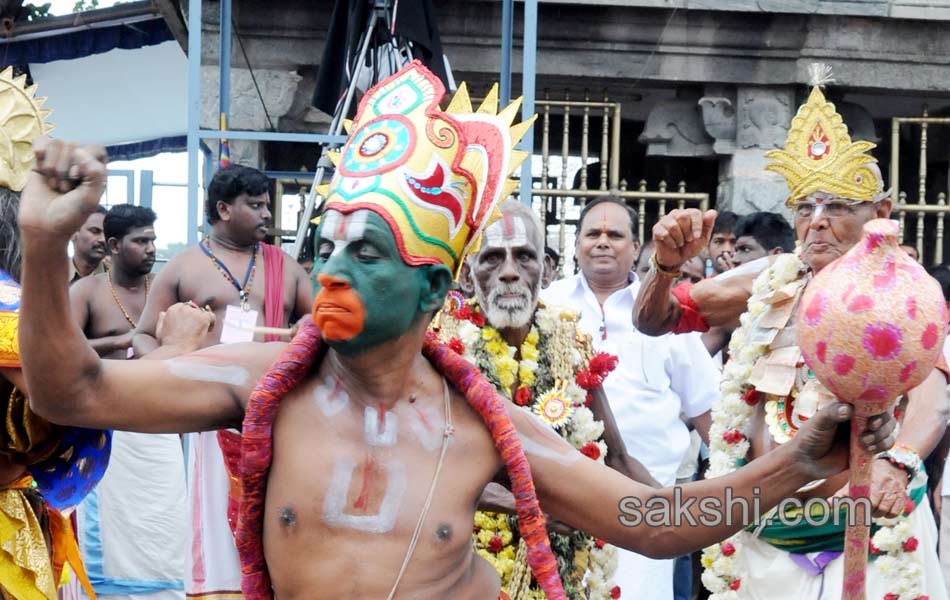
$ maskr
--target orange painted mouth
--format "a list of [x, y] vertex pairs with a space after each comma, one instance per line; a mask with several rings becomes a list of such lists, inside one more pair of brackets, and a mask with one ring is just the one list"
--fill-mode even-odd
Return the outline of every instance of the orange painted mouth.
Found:
[[316, 296], [313, 304], [312, 317], [314, 322], [320, 330], [324, 339], [331, 341], [347, 341], [353, 339], [364, 330], [366, 316], [364, 307], [360, 298], [352, 288], [349, 283], [335, 277], [319, 274], [318, 280], [322, 287]]

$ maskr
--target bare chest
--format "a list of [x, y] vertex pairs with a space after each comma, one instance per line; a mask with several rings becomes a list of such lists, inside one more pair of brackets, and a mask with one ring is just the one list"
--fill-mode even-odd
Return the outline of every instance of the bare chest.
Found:
[[[445, 439], [446, 420], [442, 402], [403, 403], [388, 411], [359, 404], [328, 379], [302, 390], [284, 402], [274, 428], [274, 454], [265, 507], [265, 547], [268, 557], [300, 554], [330, 556], [319, 568], [354, 574], [367, 571], [360, 594], [378, 592], [391, 585], [414, 538], [413, 560], [405, 576], [409, 585], [433, 585], [472, 561], [471, 530], [476, 500], [499, 466], [491, 439], [478, 417], [459, 399], [452, 401], [454, 433]], [[301, 574], [269, 564], [275, 581], [295, 581]], [[448, 441], [440, 468], [443, 438]], [[373, 548], [373, 559], [367, 560], [367, 548]]]
[[[146, 302], [145, 290], [130, 291], [120, 286], [111, 287], [106, 283], [102, 283], [89, 298], [87, 325], [84, 332], [89, 339], [96, 339], [121, 335], [131, 331], [139, 321]], [[112, 358], [125, 358], [125, 351], [119, 351]]]
[[[230, 275], [202, 254], [195, 254], [178, 279], [177, 301], [193, 301], [200, 306], [211, 308], [217, 317], [214, 330], [211, 334], [217, 344], [228, 307], [242, 308], [242, 289], [245, 293], [247, 310], [257, 312], [256, 325], [265, 325], [264, 319], [268, 277], [278, 276], [267, 272], [259, 253], [253, 267], [249, 270], [249, 258], [222, 260]], [[286, 327], [293, 313], [295, 306], [295, 284], [290, 277], [284, 276], [281, 285], [282, 321], [275, 326]]]

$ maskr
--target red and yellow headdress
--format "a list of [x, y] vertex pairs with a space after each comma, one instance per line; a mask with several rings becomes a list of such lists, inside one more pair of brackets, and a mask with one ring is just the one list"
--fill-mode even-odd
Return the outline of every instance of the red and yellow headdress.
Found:
[[886, 196], [880, 171], [873, 156], [868, 153], [877, 145], [866, 141], [852, 142], [848, 129], [833, 103], [827, 101], [819, 86], [831, 81], [829, 67], [817, 63], [810, 67], [812, 90], [806, 103], [801, 106], [792, 121], [784, 149], [767, 152], [765, 156], [776, 161], [765, 168], [784, 177], [791, 192], [785, 203], [791, 206], [818, 191], [848, 199], [864, 201], [876, 201]]
[[456, 274], [465, 255], [471, 250], [498, 203], [518, 185], [508, 177], [529, 155], [513, 148], [535, 119], [511, 126], [520, 106], [520, 98], [499, 113], [497, 85], [477, 110], [473, 110], [466, 87], [463, 83], [444, 112], [439, 106], [445, 92], [442, 82], [416, 61], [371, 89], [361, 101], [355, 120], [348, 124], [349, 139], [342, 152], [329, 154], [338, 169], [328, 185], [319, 191], [327, 200], [325, 208], [346, 214], [362, 209], [372, 210], [388, 222], [396, 238], [403, 260], [409, 265], [444, 264]]

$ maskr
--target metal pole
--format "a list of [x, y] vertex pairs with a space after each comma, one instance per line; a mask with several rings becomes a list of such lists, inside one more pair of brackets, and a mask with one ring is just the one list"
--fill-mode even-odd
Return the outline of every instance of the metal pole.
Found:
[[188, 41], [189, 45], [188, 60], [188, 128], [187, 138], [188, 160], [188, 194], [187, 239], [188, 245], [195, 245], [198, 240], [197, 236], [198, 190], [198, 166], [199, 142], [198, 131], [199, 127], [201, 90], [200, 81], [201, 51], [201, 0], [189, 0], [188, 7]]
[[501, 106], [507, 106], [511, 100], [511, 80], [513, 37], [514, 5], [514, 0], [503, 0], [503, 6], [501, 40], [502, 45], [501, 50], [500, 93], [500, 100]]
[[220, 45], [219, 68], [219, 111], [227, 119], [229, 118], [230, 96], [231, 45], [232, 41], [232, 12], [231, 0], [221, 0], [220, 9]]
[[[535, 89], [537, 42], [538, 0], [524, 0], [524, 30], [523, 53], [522, 85], [523, 91], [523, 119], [527, 119], [535, 114]], [[520, 186], [520, 201], [530, 206], [532, 201], [531, 194], [532, 182], [531, 178], [533, 155], [523, 163]], [[520, 144], [521, 149], [533, 154], [533, 125], [526, 133]]]
[[[330, 135], [340, 135], [346, 114], [354, 96], [358, 79], [364, 64], [378, 16], [377, 12], [373, 11], [363, 42], [347, 91], [344, 102], [338, 109], [331, 123]], [[291, 254], [295, 259], [299, 257], [316, 203], [317, 187], [321, 185], [324, 174], [332, 165], [325, 150], [321, 155], [313, 181], [311, 185], [302, 217], [300, 221]]]

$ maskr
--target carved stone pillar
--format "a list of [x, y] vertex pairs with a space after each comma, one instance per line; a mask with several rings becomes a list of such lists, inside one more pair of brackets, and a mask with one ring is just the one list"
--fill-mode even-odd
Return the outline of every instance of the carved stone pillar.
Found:
[[789, 191], [781, 177], [763, 169], [769, 161], [763, 156], [766, 151], [783, 147], [791, 119], [796, 109], [794, 87], [741, 86], [734, 91], [713, 87], [699, 101], [707, 132], [717, 139], [713, 147], [722, 157], [720, 164], [720, 184], [717, 193], [717, 208], [744, 214], [757, 211], [778, 212], [790, 217], [784, 203]]
[[[301, 76], [294, 72], [269, 69], [255, 69], [254, 73], [267, 109], [267, 113], [248, 70], [243, 68], [231, 67], [231, 100], [228, 127], [232, 129], [266, 131], [273, 125], [279, 131], [279, 119], [290, 110]], [[219, 128], [219, 89], [218, 78], [219, 70], [217, 66], [204, 66], [202, 70], [202, 91], [200, 121], [202, 128]], [[260, 141], [229, 140], [229, 147], [232, 163], [261, 168]], [[209, 140], [209, 146], [217, 150], [217, 144]]]
[[639, 141], [647, 146], [647, 156], [692, 157], [714, 157], [713, 143], [704, 126], [701, 110], [698, 105], [698, 94], [680, 93], [676, 99], [660, 102], [650, 112]]

